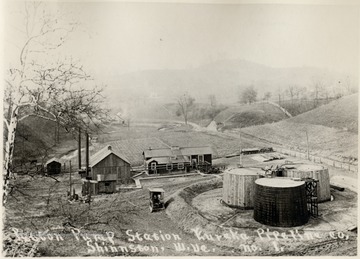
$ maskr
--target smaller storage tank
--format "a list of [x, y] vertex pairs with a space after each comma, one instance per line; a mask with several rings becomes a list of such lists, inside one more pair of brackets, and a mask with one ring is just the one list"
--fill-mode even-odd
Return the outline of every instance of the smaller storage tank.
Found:
[[311, 178], [315, 179], [319, 181], [317, 185], [317, 192], [318, 202], [322, 202], [327, 201], [331, 199], [330, 186], [330, 179], [328, 169], [320, 165], [312, 164], [294, 164], [285, 169], [282, 175], [286, 177], [297, 178]]
[[306, 195], [305, 182], [303, 181], [295, 181], [288, 178], [279, 177], [277, 178], [262, 178], [255, 181], [254, 219], [262, 224], [279, 227], [293, 227], [302, 225], [307, 223], [309, 216], [308, 216]]
[[224, 203], [231, 207], [243, 208], [244, 209], [249, 209], [253, 208], [254, 204], [255, 184], [254, 185], [255, 180], [259, 178], [260, 171], [255, 169], [245, 168], [232, 168], [225, 171], [223, 181], [223, 197], [222, 199]]

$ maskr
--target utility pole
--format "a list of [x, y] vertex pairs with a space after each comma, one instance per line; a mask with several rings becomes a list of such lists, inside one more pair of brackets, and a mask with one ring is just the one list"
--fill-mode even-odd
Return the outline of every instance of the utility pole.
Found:
[[239, 133], [239, 148], [240, 152], [239, 157], [239, 167], [243, 167], [242, 164], [242, 155], [241, 140], [241, 128], [240, 126]]
[[306, 135], [307, 149], [307, 159], [310, 160], [309, 153], [309, 145], [308, 132], [306, 128], [305, 133], [306, 131]]
[[70, 186], [70, 197], [72, 194], [72, 175], [71, 168], [72, 170], [71, 165], [71, 160], [69, 160], [69, 169], [70, 175], [69, 176], [69, 180], [70, 184], [69, 182]]

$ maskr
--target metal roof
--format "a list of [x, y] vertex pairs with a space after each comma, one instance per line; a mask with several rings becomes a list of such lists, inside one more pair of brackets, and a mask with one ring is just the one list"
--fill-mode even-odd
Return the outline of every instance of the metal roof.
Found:
[[146, 158], [165, 157], [182, 156], [197, 155], [208, 154], [212, 154], [214, 153], [213, 149], [209, 146], [204, 146], [206, 147], [182, 147], [174, 149], [169, 148], [153, 149], [149, 149], [144, 151], [143, 153], [145, 157]]
[[113, 154], [123, 160], [127, 163], [130, 164], [130, 163], [127, 158], [124, 157], [124, 155], [120, 154], [117, 152], [113, 151], [110, 145], [106, 146], [90, 157], [90, 165], [88, 166], [92, 167], [99, 163], [101, 161], [108, 156], [108, 155]]
[[155, 158], [151, 158], [151, 159], [146, 161], [147, 164], [149, 164], [154, 161], [158, 162], [158, 164], [165, 164], [170, 163], [170, 161], [169, 157], [157, 157]]
[[146, 150], [143, 152], [146, 158], [147, 157], [167, 157], [172, 156], [172, 150], [169, 148], [163, 148], [159, 149], [150, 149]]
[[189, 157], [180, 155], [182, 156], [177, 156], [176, 158], [172, 157], [155, 157], [150, 159], [146, 161], [146, 164], [150, 164], [151, 162], [155, 161], [159, 164], [179, 163], [183, 163], [190, 162], [190, 161]]
[[56, 162], [61, 164], [60, 160], [59, 159], [54, 157], [54, 158], [49, 159], [45, 164], [46, 165], [47, 165], [52, 162]]
[[152, 188], [149, 188], [149, 191], [152, 192], [163, 192], [161, 193], [165, 192], [162, 188], [156, 187]]

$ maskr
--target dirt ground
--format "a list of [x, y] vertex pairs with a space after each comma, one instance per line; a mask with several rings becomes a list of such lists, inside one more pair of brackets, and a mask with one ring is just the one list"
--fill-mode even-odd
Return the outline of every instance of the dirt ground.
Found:
[[[9, 207], [6, 214], [6, 228], [14, 232], [13, 228], [33, 233], [34, 237], [38, 235], [38, 231], [43, 232], [50, 229], [62, 236], [63, 240], [59, 241], [46, 239], [38, 244], [42, 256], [79, 256], [114, 255], [150, 255], [167, 256], [176, 255], [187, 256], [204, 255], [210, 252], [198, 251], [202, 245], [207, 246], [206, 251], [216, 251], [215, 255], [232, 255], [231, 251], [219, 249], [213, 244], [200, 241], [193, 236], [182, 232], [176, 224], [169, 219], [165, 211], [150, 213], [148, 187], [160, 186], [165, 189], [166, 195], [170, 195], [180, 189], [213, 176], [205, 176], [197, 175], [195, 176], [143, 181], [143, 189], [124, 191], [114, 194], [95, 197], [91, 205], [93, 210], [97, 212], [102, 211], [101, 221], [105, 221], [112, 217], [117, 216], [116, 221], [111, 221], [107, 224], [94, 224], [82, 229], [83, 222], [71, 221], [72, 227], [67, 227], [71, 213], [63, 213], [59, 210], [57, 215], [51, 210], [59, 200], [64, 200], [68, 182], [68, 176], [58, 177], [57, 189], [52, 191], [50, 201], [50, 208], [46, 207], [48, 195], [38, 195], [42, 193], [47, 193], [48, 188], [39, 188], [35, 181], [29, 181], [30, 186], [24, 190], [25, 196], [21, 194], [14, 195], [9, 201]], [[128, 252], [106, 252], [102, 253], [101, 249], [94, 252], [85, 240], [78, 240], [70, 230], [74, 228], [81, 229], [81, 234], [101, 234], [105, 235], [106, 231], [114, 232], [114, 238], [115, 246], [124, 246], [128, 247]], [[139, 233], [140, 235], [157, 233], [165, 235], [174, 234], [179, 236], [181, 240], [176, 239], [155, 241], [145, 240], [128, 241], [131, 235], [126, 235], [127, 230], [131, 234]], [[174, 244], [181, 242], [190, 247], [184, 251], [177, 251]], [[77, 209], [85, 204], [74, 203], [66, 208], [73, 211], [75, 217]], [[53, 180], [45, 177], [42, 181], [50, 185]], [[156, 251], [146, 251], [146, 247], [158, 247]], [[130, 245], [136, 246], [140, 244], [139, 249], [135, 247], [131, 251]], [[113, 244], [105, 242], [105, 246]]]
[[[20, 177], [16, 180], [23, 186], [22, 193], [15, 192], [8, 205], [6, 227], [13, 232], [13, 228], [30, 232], [35, 236], [40, 232], [51, 229], [50, 233], [58, 233], [63, 236], [63, 240], [57, 241], [47, 239], [39, 242], [39, 250], [42, 256], [86, 256], [109, 255], [193, 256], [200, 255], [222, 256], [239, 255], [271, 255], [275, 254], [294, 255], [356, 255], [356, 233], [347, 231], [349, 227], [356, 225], [357, 211], [357, 194], [347, 187], [343, 193], [332, 188], [333, 201], [323, 203], [319, 205], [320, 217], [316, 219], [310, 219], [309, 223], [297, 229], [302, 233], [309, 232], [328, 233], [332, 231], [344, 233], [350, 238], [346, 240], [338, 239], [334, 240], [322, 239], [310, 242], [281, 243], [285, 251], [256, 251], [244, 252], [244, 247], [224, 245], [213, 241], [201, 240], [192, 234], [186, 233], [163, 211], [150, 213], [148, 187], [163, 187], [167, 197], [192, 184], [216, 177], [212, 175], [199, 175], [184, 177], [142, 180], [143, 189], [123, 190], [111, 195], [104, 195], [93, 197], [93, 201], [90, 205], [81, 203], [67, 203], [66, 198], [66, 192], [69, 188], [69, 174], [56, 177], [59, 182], [49, 177], [34, 179], [27, 177]], [[247, 233], [260, 228], [265, 229], [269, 228], [256, 222], [252, 219], [252, 210], [238, 210], [226, 207], [220, 203], [222, 188], [206, 192], [193, 199], [192, 204], [203, 217], [223, 227], [229, 227], [237, 231], [241, 231], [245, 229]], [[339, 180], [347, 177], [354, 182], [355, 176], [346, 172], [334, 171], [330, 170], [331, 179]], [[106, 240], [101, 242], [91, 237], [95, 234], [106, 236], [107, 232], [114, 232], [114, 244]], [[243, 156], [243, 163], [261, 168], [264, 164], [255, 161], [249, 156]], [[214, 161], [217, 163], [225, 163], [229, 165], [238, 163], [239, 157]], [[76, 174], [72, 176], [75, 188], [79, 194], [81, 187], [80, 177]], [[75, 229], [80, 233], [89, 235], [91, 241], [76, 238]], [[144, 237], [154, 236], [154, 232], [159, 236], [170, 237], [157, 241], [151, 237], [144, 241]], [[283, 163], [284, 159], [271, 162], [275, 164]], [[118, 247], [117, 251], [110, 251], [111, 246]], [[273, 231], [286, 231], [286, 229], [269, 229]], [[134, 237], [138, 232], [140, 239]], [[292, 157], [285, 158], [295, 161]], [[348, 182], [343, 180], [343, 186]]]

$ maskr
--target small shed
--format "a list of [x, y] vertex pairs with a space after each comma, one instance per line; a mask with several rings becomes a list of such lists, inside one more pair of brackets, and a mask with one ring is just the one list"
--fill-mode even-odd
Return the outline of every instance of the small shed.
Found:
[[60, 174], [61, 172], [61, 164], [57, 158], [52, 158], [45, 163], [46, 173], [50, 175], [56, 174]]
[[[133, 182], [130, 171], [131, 166], [129, 161], [124, 156], [117, 152], [112, 150], [112, 146], [108, 145], [90, 157], [90, 162], [89, 166], [90, 170], [89, 175], [83, 185], [83, 188], [91, 190], [91, 194], [110, 193], [114, 193], [116, 190], [116, 184], [128, 184]], [[85, 193], [90, 191], [86, 190]]]
[[113, 181], [115, 180], [117, 184], [125, 184], [133, 182], [130, 172], [130, 167], [131, 169], [130, 163], [126, 157], [118, 152], [113, 150], [111, 146], [108, 145], [90, 157], [90, 176], [93, 180], [102, 181]]

